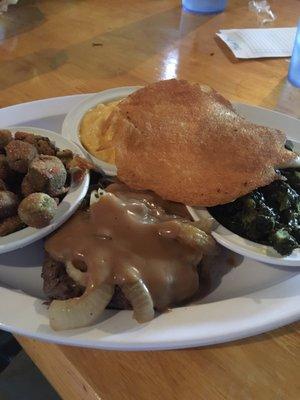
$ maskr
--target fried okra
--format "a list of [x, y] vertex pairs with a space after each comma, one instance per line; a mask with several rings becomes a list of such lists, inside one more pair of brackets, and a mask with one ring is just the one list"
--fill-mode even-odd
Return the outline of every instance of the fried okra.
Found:
[[19, 140], [13, 140], [5, 147], [7, 158], [8, 163], [11, 169], [20, 173], [27, 173], [29, 165], [33, 159], [37, 156], [37, 152], [36, 148], [32, 145], [26, 142]]
[[0, 178], [0, 191], [7, 191], [8, 189], [6, 184], [3, 179]]
[[70, 149], [61, 150], [47, 137], [28, 132], [19, 131], [14, 133], [8, 130], [0, 130], [0, 236], [6, 235], [28, 226], [42, 228], [50, 223], [63, 196], [68, 192], [71, 181], [77, 183], [75, 174], [84, 175], [89, 167], [81, 165], [83, 161], [80, 157], [75, 156]]
[[9, 142], [13, 140], [12, 133], [8, 130], [0, 130], [0, 149], [4, 149], [7, 145]]
[[62, 161], [66, 168], [68, 165], [72, 160], [74, 156], [74, 155], [72, 151], [68, 149], [64, 149], [57, 152], [56, 156]]
[[8, 164], [7, 158], [4, 154], [0, 154], [0, 180], [1, 178], [4, 182], [11, 174], [11, 170]]
[[40, 155], [34, 159], [30, 165], [27, 177], [35, 191], [44, 192], [54, 197], [58, 196], [66, 192], [64, 186], [66, 182], [67, 176], [67, 172], [62, 162], [58, 157], [52, 156]]
[[27, 197], [28, 195], [33, 193], [36, 192], [36, 191], [29, 178], [27, 173], [23, 179], [22, 181], [21, 188], [21, 192], [23, 197]]
[[25, 132], [16, 132], [15, 137], [15, 139], [21, 140], [31, 144], [34, 146], [39, 154], [48, 155], [55, 155], [58, 149], [56, 147], [50, 140], [49, 138], [38, 135], [35, 135], [31, 133]]
[[17, 195], [12, 192], [8, 191], [1, 190], [0, 193], [0, 218], [4, 218], [12, 216], [16, 214], [19, 202]]
[[0, 236], [5, 236], [9, 234], [13, 233], [25, 227], [26, 226], [21, 220], [18, 215], [14, 215], [5, 219], [0, 222]]
[[47, 194], [43, 193], [32, 193], [21, 201], [18, 210], [18, 214], [20, 218], [26, 225], [37, 228], [42, 228], [46, 226], [50, 223], [54, 216], [57, 209], [57, 204], [55, 200]]

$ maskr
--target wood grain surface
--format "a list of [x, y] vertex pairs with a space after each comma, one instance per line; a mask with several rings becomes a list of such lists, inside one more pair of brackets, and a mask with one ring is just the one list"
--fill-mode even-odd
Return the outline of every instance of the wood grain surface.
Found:
[[211, 400], [299, 400], [300, 394], [299, 372], [300, 368], [300, 353], [299, 342], [300, 324], [296, 324], [250, 339], [206, 348], [152, 352], [123, 352], [91, 350], [43, 343], [21, 337], [17, 338], [26, 351], [56, 389], [63, 399], [112, 400]]
[[[20, 0], [19, 4], [10, 8], [8, 13], [0, 17], [0, 107], [37, 99], [78, 93], [93, 92], [117, 86], [136, 85], [157, 80], [178, 77], [209, 84], [231, 99], [272, 108], [281, 100], [281, 108], [290, 102], [291, 106], [296, 105], [285, 84], [288, 66], [287, 59], [236, 60], [228, 49], [214, 34], [220, 29], [259, 27], [256, 15], [250, 12], [247, 0], [230, 0], [226, 12], [212, 16], [200, 16], [182, 12], [179, 0], [47, 0]], [[59, 393], [66, 400], [88, 399], [121, 400], [179, 399], [184, 400], [298, 400], [300, 396], [299, 375], [299, 323], [275, 331], [239, 342], [198, 349], [158, 352], [111, 352], [59, 346], [18, 337], [20, 343]], [[278, 18], [271, 26], [295, 26], [300, 13], [300, 0], [272, 0], [271, 5]]]

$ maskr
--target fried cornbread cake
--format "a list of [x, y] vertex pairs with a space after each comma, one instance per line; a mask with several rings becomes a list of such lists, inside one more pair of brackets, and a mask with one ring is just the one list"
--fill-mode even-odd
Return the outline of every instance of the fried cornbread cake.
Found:
[[279, 178], [276, 169], [284, 166], [297, 156], [284, 147], [286, 139], [284, 132], [253, 124], [237, 114], [230, 102], [214, 90], [207, 86], [182, 80], [171, 79], [154, 83], [131, 94], [114, 108], [106, 122], [106, 128], [113, 132], [111, 145], [115, 151], [115, 160], [119, 179], [133, 189], [152, 190], [165, 199], [190, 205], [211, 206], [227, 203]]

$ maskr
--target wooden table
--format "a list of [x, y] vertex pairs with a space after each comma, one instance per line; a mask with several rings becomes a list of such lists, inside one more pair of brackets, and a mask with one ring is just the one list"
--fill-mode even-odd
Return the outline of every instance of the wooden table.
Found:
[[[7, 14], [0, 19], [0, 107], [31, 100], [55, 96], [97, 91], [116, 86], [142, 84], [156, 80], [177, 77], [207, 83], [232, 99], [273, 108], [276, 104], [286, 77], [288, 65], [285, 59], [238, 61], [214, 35], [221, 28], [258, 27], [256, 15], [249, 12], [246, 0], [231, 0], [225, 13], [214, 16], [200, 16], [182, 13], [179, 0], [88, 0], [84, 1], [74, 0], [31, 1], [21, 0], [18, 6], [12, 6]], [[275, 331], [243, 341], [206, 348], [177, 351], [129, 353], [88, 350], [42, 343], [19, 336], [19, 342], [64, 399], [145, 400], [156, 399], [171, 400], [232, 400], [298, 400], [300, 396], [299, 375], [299, 325], [295, 324]], [[270, 2], [278, 17], [272, 26], [295, 26], [300, 10], [300, 0], [275, 0]]]

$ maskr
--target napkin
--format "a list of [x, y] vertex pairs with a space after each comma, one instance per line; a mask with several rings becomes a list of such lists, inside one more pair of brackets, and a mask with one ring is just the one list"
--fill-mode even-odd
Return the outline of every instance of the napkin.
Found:
[[221, 30], [217, 34], [228, 46], [236, 57], [243, 59], [269, 57], [290, 57], [292, 53], [296, 32], [296, 28], [263, 28], [259, 29], [239, 29]]

